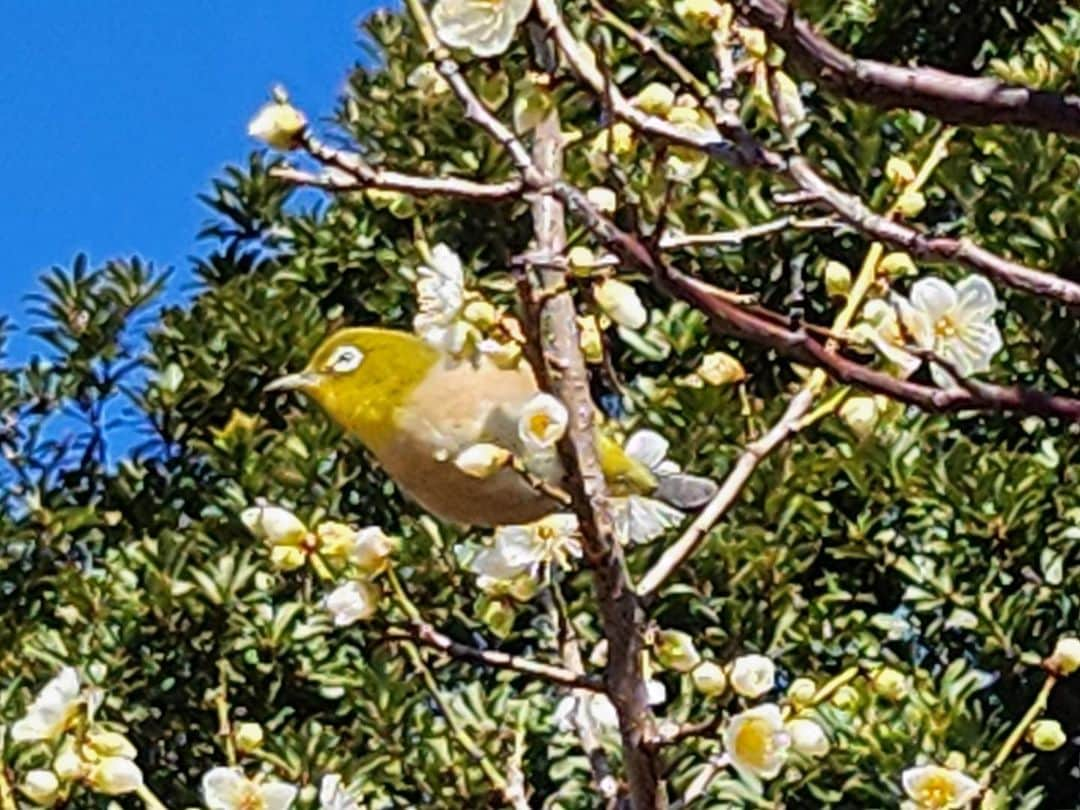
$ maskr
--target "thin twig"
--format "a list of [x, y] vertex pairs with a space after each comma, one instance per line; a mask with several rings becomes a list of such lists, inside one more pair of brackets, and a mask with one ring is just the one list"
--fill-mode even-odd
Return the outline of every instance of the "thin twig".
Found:
[[740, 245], [752, 239], [777, 233], [788, 229], [809, 231], [828, 229], [835, 230], [844, 226], [832, 216], [826, 216], [808, 219], [800, 219], [793, 216], [783, 216], [770, 221], [732, 230], [698, 234], [667, 234], [660, 240], [659, 248], [665, 250], [671, 250], [702, 246], [719, 245]]

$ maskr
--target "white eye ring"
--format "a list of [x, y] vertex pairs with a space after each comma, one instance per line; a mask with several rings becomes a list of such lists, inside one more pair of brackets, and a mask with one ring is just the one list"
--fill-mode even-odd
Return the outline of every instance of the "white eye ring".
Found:
[[351, 346], [342, 346], [335, 351], [329, 360], [327, 365], [329, 369], [335, 373], [348, 373], [358, 368], [362, 361], [364, 356], [358, 348]]

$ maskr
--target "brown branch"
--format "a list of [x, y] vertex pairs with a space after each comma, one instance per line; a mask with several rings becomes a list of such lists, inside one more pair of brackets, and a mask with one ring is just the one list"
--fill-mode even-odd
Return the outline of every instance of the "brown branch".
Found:
[[650, 598], [684, 562], [697, 551], [710, 530], [734, 502], [761, 461], [798, 429], [799, 423], [813, 402], [814, 392], [804, 388], [791, 401], [781, 419], [764, 435], [746, 447], [716, 494], [675, 542], [666, 549], [638, 583], [638, 593], [643, 598]]
[[[859, 198], [842, 190], [824, 178], [801, 155], [787, 158], [757, 142], [744, 128], [736, 115], [725, 108], [723, 100], [713, 93], [700, 99], [720, 131], [736, 145], [735, 154], [729, 149], [710, 149], [709, 145], [683, 139], [680, 143], [722, 158], [734, 165], [765, 168], [785, 178], [798, 188], [800, 202], [813, 201], [827, 206], [853, 227], [874, 238], [903, 249], [926, 261], [955, 262], [982, 273], [1001, 284], [1041, 296], [1055, 298], [1071, 306], [1080, 306], [1080, 284], [1048, 272], [1038, 270], [1000, 256], [965, 239], [929, 236], [906, 224], [876, 214]], [[586, 53], [588, 47], [576, 39], [561, 17], [554, 0], [538, 0], [537, 9], [574, 71], [596, 93], [603, 91], [602, 76]], [[616, 95], [612, 110], [618, 116], [643, 134], [668, 137], [656, 126], [660, 119], [642, 114], [620, 95]], [[621, 32], [634, 31], [632, 43], [650, 53], [664, 53], [663, 63], [669, 66], [682, 81], [687, 82], [694, 78], [690, 71], [652, 39], [623, 23]], [[701, 93], [703, 84], [694, 79], [695, 92]]]
[[559, 686], [596, 692], [604, 692], [602, 680], [566, 668], [542, 663], [496, 650], [484, 650], [457, 642], [434, 629], [431, 625], [423, 622], [415, 622], [409, 625], [389, 628], [386, 634], [387, 638], [395, 640], [408, 639], [438, 650], [454, 658], [500, 669], [504, 669], [539, 678]]
[[523, 184], [517, 179], [495, 183], [484, 183], [461, 178], [433, 178], [365, 167], [365, 171], [346, 174], [345, 170], [333, 171], [316, 174], [289, 167], [276, 167], [270, 170], [270, 175], [294, 184], [318, 188], [333, 192], [348, 192], [375, 189], [400, 192], [417, 197], [444, 196], [494, 202], [506, 200], [520, 194]]
[[968, 77], [926, 67], [906, 67], [853, 57], [832, 44], [806, 21], [793, 12], [792, 3], [781, 0], [736, 0], [735, 5], [750, 23], [765, 30], [771, 40], [781, 46], [802, 72], [842, 96], [888, 109], [899, 108], [920, 110], [949, 123], [976, 125], [1007, 124], [1080, 137], [1080, 96], [1066, 95], [1006, 84], [990, 77]]

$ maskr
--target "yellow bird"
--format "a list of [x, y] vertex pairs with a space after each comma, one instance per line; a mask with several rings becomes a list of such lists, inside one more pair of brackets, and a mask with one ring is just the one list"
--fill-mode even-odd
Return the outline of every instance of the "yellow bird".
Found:
[[[410, 332], [362, 326], [340, 330], [324, 341], [303, 371], [276, 379], [266, 387], [266, 391], [299, 390], [313, 398], [342, 429], [357, 437], [408, 495], [435, 516], [458, 524], [492, 526], [530, 523], [566, 507], [537, 489], [520, 471], [507, 464], [483, 477], [467, 473], [455, 461], [468, 448], [481, 444], [503, 448], [518, 458], [530, 458], [529, 472], [550, 484], [561, 487], [565, 474], [555, 452], [537, 454], [522, 437], [520, 423], [524, 412], [540, 393], [530, 366], [524, 362], [509, 370], [486, 359], [456, 360]], [[668, 443], [651, 431], [640, 431], [624, 446], [598, 433], [601, 464], [613, 493], [624, 496], [627, 535], [638, 540], [658, 534], [683, 516], [679, 509], [701, 506], [715, 491], [715, 485], [707, 479], [682, 474], [664, 458]], [[535, 414], [533, 426], [541, 433], [550, 417], [542, 411]]]

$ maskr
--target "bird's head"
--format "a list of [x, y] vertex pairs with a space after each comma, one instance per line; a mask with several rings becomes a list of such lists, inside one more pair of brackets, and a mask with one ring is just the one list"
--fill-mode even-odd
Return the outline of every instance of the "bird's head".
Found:
[[304, 370], [278, 378], [266, 386], [266, 391], [299, 390], [314, 398], [328, 414], [345, 429], [355, 433], [367, 444], [375, 443], [390, 426], [394, 409], [402, 403], [440, 359], [440, 353], [415, 335], [404, 331], [371, 327], [357, 327], [339, 330], [327, 338], [316, 350]]

